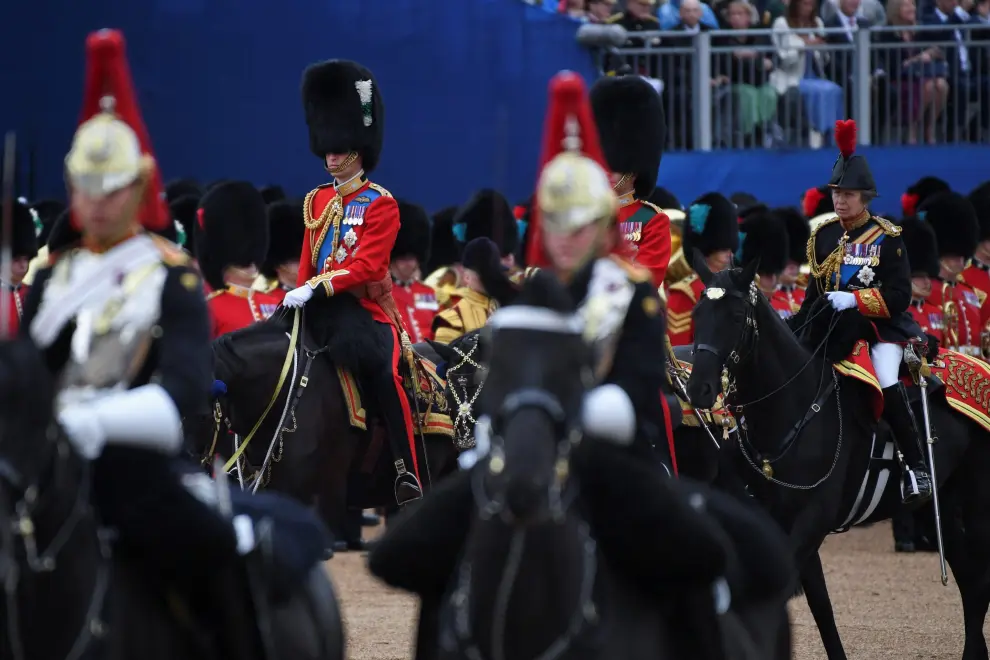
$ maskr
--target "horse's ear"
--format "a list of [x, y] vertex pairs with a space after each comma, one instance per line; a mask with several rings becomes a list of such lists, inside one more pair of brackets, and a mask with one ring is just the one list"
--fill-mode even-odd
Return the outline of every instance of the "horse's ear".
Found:
[[704, 256], [696, 247], [693, 251], [693, 268], [703, 283], [706, 287], [709, 285], [713, 275], [707, 265], [707, 262]]
[[441, 358], [444, 361], [449, 363], [455, 355], [453, 350], [446, 344], [428, 339], [426, 341]]
[[756, 274], [759, 266], [760, 260], [757, 258], [744, 265], [739, 276], [738, 284], [740, 289], [744, 290], [749, 287], [750, 284], [755, 281]]

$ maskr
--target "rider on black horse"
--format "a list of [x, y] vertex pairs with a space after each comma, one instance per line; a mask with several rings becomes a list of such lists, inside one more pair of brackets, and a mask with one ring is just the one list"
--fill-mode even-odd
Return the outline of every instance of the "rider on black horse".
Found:
[[[306, 305], [306, 321], [316, 342], [327, 346], [333, 333], [344, 333], [333, 340], [355, 346], [364, 345], [372, 355], [359, 356], [369, 367], [358, 377], [378, 406], [390, 442], [396, 471], [394, 493], [399, 506], [423, 496], [414, 442], [412, 414], [399, 369], [404, 350], [411, 350], [391, 293], [390, 255], [400, 229], [399, 208], [391, 193], [366, 178], [378, 163], [383, 138], [384, 108], [378, 85], [371, 72], [355, 62], [332, 60], [311, 65], [304, 73], [302, 88], [303, 102], [310, 135], [310, 148], [335, 180], [308, 193], [304, 203], [305, 236], [300, 261], [298, 287], [286, 294], [283, 304], [293, 309]], [[348, 313], [367, 317], [338, 319], [327, 300], [334, 296], [355, 296], [361, 304]], [[359, 337], [369, 331], [373, 337]]]
[[823, 294], [835, 311], [856, 310], [872, 324], [870, 355], [884, 398], [884, 417], [893, 432], [903, 466], [902, 493], [905, 502], [930, 497], [932, 488], [923, 453], [919, 431], [900, 373], [905, 343], [925, 341], [923, 332], [908, 310], [911, 300], [911, 270], [899, 227], [880, 217], [872, 216], [866, 206], [877, 194], [873, 176], [864, 156], [855, 155], [855, 123], [851, 120], [836, 122], [836, 139], [841, 153], [835, 163], [829, 184], [837, 216], [815, 228], [807, 245], [812, 278], [801, 311], [790, 320], [791, 327], [799, 331], [811, 318]]

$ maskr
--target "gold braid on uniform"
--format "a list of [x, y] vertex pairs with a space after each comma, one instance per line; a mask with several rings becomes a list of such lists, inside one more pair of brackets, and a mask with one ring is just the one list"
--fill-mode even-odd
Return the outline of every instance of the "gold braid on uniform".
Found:
[[[815, 242], [818, 231], [823, 227], [839, 221], [837, 216], [822, 223], [813, 229], [806, 245], [806, 255], [811, 274], [816, 280], [820, 280], [824, 277], [830, 277], [838, 272], [843, 260], [844, 243], [846, 239], [845, 235], [841, 238], [838, 247], [819, 265], [816, 256]], [[826, 291], [828, 285], [826, 282]]]

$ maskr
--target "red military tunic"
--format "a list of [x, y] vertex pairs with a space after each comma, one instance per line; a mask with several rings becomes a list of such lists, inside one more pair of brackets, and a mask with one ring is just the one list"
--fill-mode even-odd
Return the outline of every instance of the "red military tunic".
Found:
[[783, 294], [780, 287], [768, 291], [760, 287], [760, 289], [771, 305], [781, 318], [787, 319], [798, 311], [799, 306], [795, 307], [785, 294]]
[[936, 337], [940, 343], [943, 341], [943, 313], [941, 308], [924, 299], [913, 299], [909, 308], [910, 313], [925, 333]]
[[406, 330], [412, 343], [419, 343], [432, 338], [432, 328], [433, 320], [439, 308], [436, 292], [433, 288], [419, 281], [414, 281], [404, 283], [394, 281], [392, 294]]
[[982, 296], [984, 301], [981, 307], [981, 327], [986, 328], [988, 321], [990, 321], [990, 296], [986, 295], [990, 292], [990, 265], [983, 263], [973, 258], [961, 274], [962, 280], [971, 287], [978, 292], [982, 292]]
[[796, 284], [789, 285], [778, 285], [775, 295], [784, 301], [789, 305], [793, 313], [797, 313], [804, 301], [806, 294], [805, 288]]
[[24, 306], [28, 293], [30, 287], [24, 284], [12, 285], [14, 286], [4, 284], [2, 287], [2, 295], [8, 299], [8, 319], [6, 327], [10, 337], [16, 336], [18, 332], [21, 318], [23, 314]]
[[981, 323], [981, 310], [986, 294], [969, 286], [959, 276], [956, 282], [933, 282], [932, 292], [927, 301], [943, 311], [943, 347], [981, 359], [981, 333], [983, 327]]
[[621, 232], [628, 243], [636, 246], [635, 261], [650, 272], [656, 285], [662, 286], [671, 257], [671, 242], [670, 221], [666, 214], [657, 206], [652, 203], [632, 198], [634, 193], [630, 192], [620, 196], [620, 207], [617, 216]]
[[693, 274], [669, 287], [667, 305], [668, 335], [673, 346], [688, 345], [693, 344], [693, 325], [692, 312], [705, 288], [697, 274]]
[[243, 286], [228, 284], [227, 288], [209, 293], [207, 298], [211, 321], [212, 335], [213, 339], [233, 331], [241, 329], [259, 321], [269, 318], [281, 302], [281, 299]]

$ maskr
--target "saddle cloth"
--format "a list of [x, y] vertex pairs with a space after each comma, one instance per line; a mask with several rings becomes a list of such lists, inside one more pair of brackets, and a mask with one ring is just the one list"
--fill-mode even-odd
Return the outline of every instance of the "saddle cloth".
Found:
[[[413, 381], [405, 361], [400, 367], [406, 392], [417, 427], [414, 431], [426, 435], [442, 435], [453, 439], [454, 430], [445, 393], [446, 383], [437, 373], [435, 364], [423, 357], [415, 354], [417, 387], [413, 388]], [[368, 427], [368, 414], [362, 403], [362, 396], [357, 379], [347, 370], [337, 367], [337, 373], [345, 400], [351, 426], [365, 431]]]

